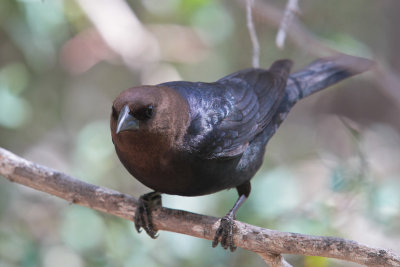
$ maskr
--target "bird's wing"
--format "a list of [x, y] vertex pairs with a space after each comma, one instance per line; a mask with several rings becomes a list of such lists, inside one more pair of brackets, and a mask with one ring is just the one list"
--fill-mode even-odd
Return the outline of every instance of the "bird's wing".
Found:
[[231, 158], [242, 154], [249, 144], [264, 128], [268, 126], [279, 105], [284, 93], [292, 61], [282, 60], [274, 63], [269, 70], [257, 69], [246, 69], [232, 74], [221, 79], [214, 83], [195, 83], [181, 82], [180, 86], [176, 86], [179, 82], [164, 84], [167, 86], [174, 87], [184, 95], [188, 101], [191, 111], [191, 122], [185, 139], [192, 149], [202, 158]]

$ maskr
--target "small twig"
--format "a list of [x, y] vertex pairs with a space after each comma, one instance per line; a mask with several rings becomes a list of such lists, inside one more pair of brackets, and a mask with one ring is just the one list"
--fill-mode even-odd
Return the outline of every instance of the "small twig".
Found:
[[279, 29], [276, 38], [276, 44], [278, 48], [283, 49], [286, 37], [286, 35], [287, 29], [292, 22], [295, 15], [295, 14], [299, 12], [298, 1], [299, 0], [288, 0], [283, 17], [281, 21]]
[[[370, 247], [353, 241], [335, 237], [326, 237], [284, 232], [266, 229], [236, 221], [236, 231], [234, 239], [235, 244], [241, 248], [265, 255], [295, 254], [327, 257], [340, 259], [370, 266], [400, 266], [400, 256], [395, 255], [392, 251]], [[85, 206], [126, 219], [132, 220], [138, 203], [137, 199], [131, 196], [84, 182], [65, 174], [26, 160], [0, 147], [0, 174], [9, 180], [63, 198], [69, 202]], [[204, 239], [212, 240], [218, 224], [218, 218], [178, 210], [162, 208], [153, 212], [153, 222], [157, 229], [185, 234]], [[285, 266], [285, 262], [281, 259], [279, 265], [274, 266]]]
[[[328, 47], [324, 41], [316, 36], [302, 23], [293, 15], [291, 26], [286, 29], [287, 35], [295, 45], [315, 55], [323, 56], [329, 55], [333, 55], [338, 53], [338, 51], [332, 48]], [[282, 21], [282, 17], [284, 17], [284, 11], [265, 1], [255, 1], [254, 4], [253, 15], [255, 20], [257, 20], [279, 28]], [[245, 5], [248, 3], [244, 0], [237, 0], [240, 4]]]
[[266, 264], [270, 265], [270, 267], [292, 267], [292, 265], [287, 262], [283, 257], [281, 254], [277, 255], [269, 253], [259, 253], [259, 256], [263, 259]]
[[[286, 30], [288, 38], [299, 48], [306, 51], [311, 54], [317, 56], [336, 55], [341, 53], [330, 46], [328, 46], [326, 40], [315, 35], [300, 21], [294, 16], [290, 27]], [[372, 78], [372, 82], [379, 86], [382, 92], [390, 98], [396, 101], [398, 106], [400, 106], [400, 80], [397, 73], [385, 66], [384, 61], [376, 55], [371, 55], [371, 56], [377, 64], [377, 66], [374, 71], [375, 77]], [[278, 27], [282, 21], [282, 17], [284, 12], [266, 1], [256, 1], [254, 4], [253, 15], [256, 20], [267, 22], [269, 24]], [[243, 5], [246, 4], [245, 0], [236, 0]]]
[[254, 68], [258, 68], [260, 66], [259, 61], [259, 56], [260, 52], [259, 43], [254, 24], [252, 14], [253, 0], [247, 0], [246, 3], [246, 11], [247, 25], [253, 49], [252, 61], [252, 65]]

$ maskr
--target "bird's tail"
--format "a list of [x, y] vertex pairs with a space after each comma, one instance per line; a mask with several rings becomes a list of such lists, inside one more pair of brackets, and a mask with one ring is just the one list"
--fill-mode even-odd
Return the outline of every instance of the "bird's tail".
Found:
[[[279, 126], [283, 120], [284, 120], [295, 103], [301, 99], [341, 81], [347, 78], [366, 71], [370, 69], [374, 65], [373, 61], [367, 59], [345, 55], [341, 55], [333, 58], [327, 58], [319, 59], [315, 61], [301, 70], [290, 75], [287, 84], [284, 97], [278, 109], [277, 114], [274, 118], [274, 122], [276, 126]], [[268, 139], [274, 132], [276, 130], [270, 130]]]
[[293, 105], [299, 100], [321, 90], [352, 76], [359, 74], [368, 70], [374, 65], [373, 61], [363, 58], [346, 55], [342, 55], [334, 57], [319, 59], [315, 61], [301, 70], [290, 75], [287, 84], [287, 88], [286, 92], [290, 92], [289, 100]]

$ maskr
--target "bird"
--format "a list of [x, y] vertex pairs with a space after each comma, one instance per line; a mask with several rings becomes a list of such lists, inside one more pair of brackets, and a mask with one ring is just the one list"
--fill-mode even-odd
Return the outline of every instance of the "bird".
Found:
[[238, 198], [231, 210], [221, 218], [212, 243], [213, 248], [220, 243], [222, 247], [233, 251], [237, 248], [233, 241], [236, 213], [250, 195], [252, 179], [262, 164], [267, 144], [291, 109], [299, 100], [351, 76], [369, 70], [373, 62], [363, 58], [345, 55], [340, 55], [334, 57], [318, 59], [301, 70], [290, 74], [293, 61], [285, 59], [275, 61], [269, 69], [249, 68], [235, 72], [214, 82], [199, 82], [175, 81], [152, 85], [142, 85], [123, 90], [113, 102], [110, 120], [111, 136], [118, 158], [131, 175], [153, 191], [140, 197], [134, 220], [135, 228], [139, 233], [143, 228], [151, 238], [157, 238], [157, 232], [152, 221], [152, 211], [162, 206], [161, 194], [188, 196], [198, 196], [210, 194], [226, 189], [237, 188]]

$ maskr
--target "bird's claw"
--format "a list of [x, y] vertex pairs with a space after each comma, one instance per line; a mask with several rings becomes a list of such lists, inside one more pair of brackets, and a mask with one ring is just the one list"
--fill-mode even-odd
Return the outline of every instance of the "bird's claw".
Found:
[[233, 233], [235, 225], [234, 218], [232, 215], [228, 214], [227, 215], [222, 218], [221, 218], [219, 227], [218, 228], [215, 234], [214, 239], [212, 243], [212, 247], [216, 247], [220, 241], [222, 247], [225, 249], [229, 248], [231, 252], [235, 251], [237, 247], [234, 244], [233, 237]]
[[152, 193], [145, 194], [140, 197], [137, 210], [135, 214], [134, 220], [135, 228], [139, 234], [141, 231], [142, 227], [150, 237], [154, 239], [158, 237], [157, 232], [154, 227], [152, 220], [152, 211], [161, 207], [162, 206], [161, 197], [160, 193], [156, 192], [150, 192]]

